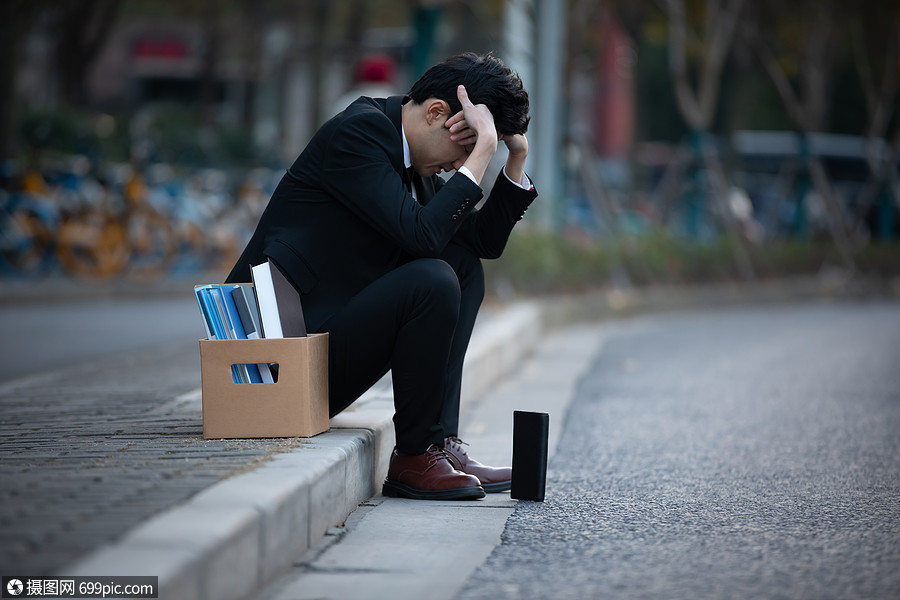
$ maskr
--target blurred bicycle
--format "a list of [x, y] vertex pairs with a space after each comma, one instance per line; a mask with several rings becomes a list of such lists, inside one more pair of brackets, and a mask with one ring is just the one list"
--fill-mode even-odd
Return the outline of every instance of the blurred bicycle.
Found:
[[8, 165], [3, 165], [2, 179], [3, 185], [0, 191], [0, 267], [5, 271], [11, 270], [21, 275], [31, 276], [35, 274], [42, 274], [50, 268], [53, 262], [54, 242], [59, 223], [58, 213], [48, 197], [49, 187], [39, 172], [30, 169], [19, 179], [14, 176]]
[[0, 190], [0, 256], [7, 269], [13, 269], [16, 273], [28, 276], [46, 272], [52, 263], [55, 237], [59, 222], [58, 216], [51, 203], [42, 197], [23, 192], [11, 193], [5, 190]]
[[140, 171], [133, 171], [119, 193], [113, 181], [79, 178], [68, 188], [77, 199], [63, 216], [56, 243], [56, 253], [59, 264], [69, 273], [78, 278], [103, 279], [124, 275], [137, 279], [158, 279], [165, 275], [176, 258], [169, 219], [148, 201], [147, 186]]

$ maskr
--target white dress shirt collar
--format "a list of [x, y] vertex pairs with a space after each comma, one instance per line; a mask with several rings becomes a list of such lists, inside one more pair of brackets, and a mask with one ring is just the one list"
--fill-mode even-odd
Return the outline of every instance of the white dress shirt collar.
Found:
[[405, 133], [405, 129], [401, 124], [401, 129], [403, 145], [403, 153], [404, 165], [407, 169], [412, 166], [409, 145]]

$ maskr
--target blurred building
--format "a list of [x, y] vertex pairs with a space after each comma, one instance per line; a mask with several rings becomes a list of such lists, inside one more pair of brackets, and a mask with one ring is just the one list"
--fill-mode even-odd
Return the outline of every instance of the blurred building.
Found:
[[[280, 147], [284, 156], [293, 157], [316, 128], [309, 117], [312, 41], [311, 35], [297, 34], [296, 27], [280, 19], [258, 26], [236, 16], [218, 19], [215, 35], [211, 35], [208, 24], [201, 19], [124, 15], [117, 20], [86, 78], [85, 105], [89, 108], [114, 114], [131, 113], [161, 103], [173, 101], [195, 105], [204, 101], [210, 104], [212, 120], [219, 124], [251, 126], [256, 143], [266, 147]], [[59, 95], [53, 52], [55, 43], [52, 22], [40, 19], [27, 38], [17, 86], [30, 108], [58, 105]], [[323, 106], [331, 107], [353, 84], [355, 64], [348, 64], [345, 52], [334, 52], [325, 57], [322, 86]], [[411, 36], [406, 28], [369, 30], [363, 38], [361, 53], [378, 53], [398, 63], [405, 55]]]

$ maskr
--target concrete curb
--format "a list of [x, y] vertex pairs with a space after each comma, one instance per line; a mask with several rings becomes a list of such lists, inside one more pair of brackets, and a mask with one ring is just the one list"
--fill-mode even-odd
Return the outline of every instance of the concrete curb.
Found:
[[[237, 600], [251, 596], [273, 580], [363, 502], [380, 492], [394, 442], [392, 391], [387, 377], [344, 413], [332, 419], [330, 431], [304, 441], [295, 451], [278, 455], [258, 469], [226, 479], [126, 533], [122, 539], [61, 570], [60, 575], [158, 575], [160, 599], [180, 600]], [[463, 409], [509, 373], [520, 360], [534, 349], [541, 335], [541, 307], [535, 302], [512, 305], [476, 326], [466, 359], [462, 398]]]

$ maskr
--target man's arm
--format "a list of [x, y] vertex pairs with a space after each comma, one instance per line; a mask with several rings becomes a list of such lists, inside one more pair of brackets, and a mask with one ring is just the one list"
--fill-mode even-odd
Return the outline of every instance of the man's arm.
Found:
[[482, 196], [482, 190], [465, 176], [458, 174], [439, 190], [426, 206], [421, 205], [410, 195], [391, 161], [392, 152], [401, 144], [399, 134], [392, 123], [384, 115], [364, 114], [345, 120], [328, 140], [320, 173], [322, 190], [332, 199], [342, 204], [380, 233], [396, 242], [409, 254], [416, 257], [437, 257]]
[[509, 136], [500, 136], [500, 138], [506, 145], [509, 153], [505, 167], [505, 172], [508, 178], [515, 184], [522, 185], [524, 174], [524, 167], [528, 152], [528, 141], [524, 134], [518, 134]]
[[514, 184], [505, 174], [499, 173], [490, 195], [483, 207], [469, 215], [453, 238], [454, 242], [467, 248], [477, 256], [484, 259], [495, 259], [501, 256], [514, 226], [523, 216], [528, 207], [538, 195], [533, 186], [528, 189]]

